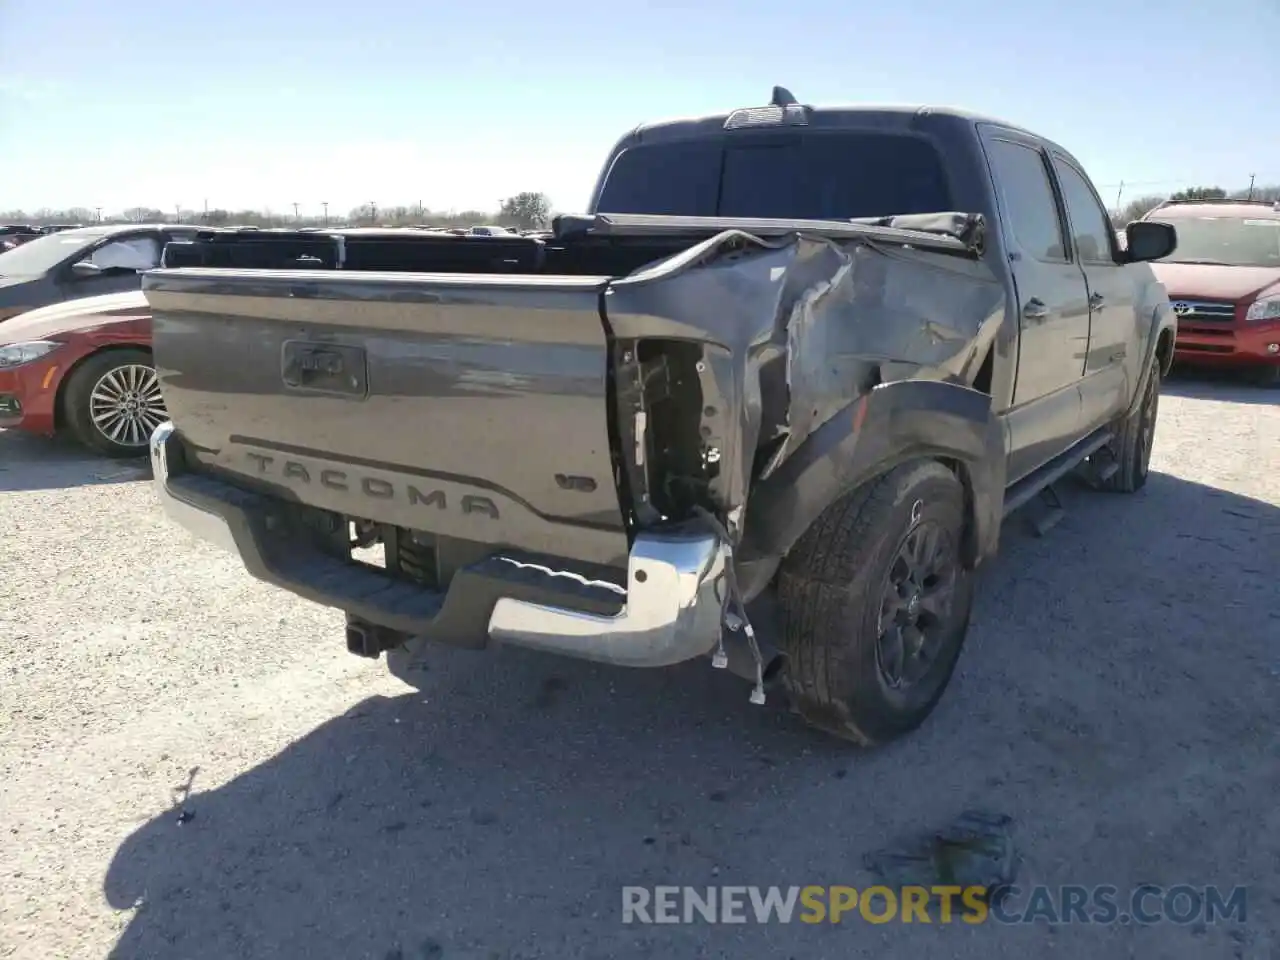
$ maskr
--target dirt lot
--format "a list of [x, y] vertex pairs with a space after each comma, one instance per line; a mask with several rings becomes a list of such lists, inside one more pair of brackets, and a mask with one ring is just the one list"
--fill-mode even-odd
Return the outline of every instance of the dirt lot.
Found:
[[[701, 664], [660, 672], [624, 672], [508, 650], [494, 655], [439, 651], [415, 692], [343, 649], [340, 617], [253, 582], [235, 561], [163, 522], [142, 471], [0, 431], [0, 951], [2, 958], [478, 958], [908, 957], [1277, 958], [1280, 948], [1280, 409], [1275, 392], [1183, 379], [1167, 385], [1149, 488], [1133, 499], [1067, 489], [1068, 517], [1044, 540], [1009, 522], [1000, 558], [989, 568], [958, 677], [932, 720], [916, 737], [864, 754], [809, 732], [780, 708], [749, 706], [746, 686]], [[864, 856], [903, 835], [939, 827], [970, 807], [1012, 816], [1022, 884], [1249, 885], [1244, 924], [885, 924], [633, 926], [620, 922], [624, 884], [869, 884]]]

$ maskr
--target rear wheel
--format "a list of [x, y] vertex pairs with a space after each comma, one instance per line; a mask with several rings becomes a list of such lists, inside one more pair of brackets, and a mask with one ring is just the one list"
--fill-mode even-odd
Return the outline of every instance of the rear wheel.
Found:
[[869, 745], [890, 740], [917, 728], [930, 714], [949, 683], [967, 632], [973, 595], [973, 574], [962, 562], [961, 547], [966, 518], [964, 490], [955, 474], [938, 462], [922, 461], [901, 466], [833, 504], [800, 540], [781, 566], [779, 584], [783, 645], [789, 663], [783, 678], [796, 708], [809, 723], [841, 737]]
[[105, 351], [89, 357], [73, 371], [66, 386], [63, 400], [65, 421], [77, 440], [94, 451], [116, 458], [139, 457], [146, 455], [151, 434], [167, 417], [151, 355], [147, 351], [131, 348]]

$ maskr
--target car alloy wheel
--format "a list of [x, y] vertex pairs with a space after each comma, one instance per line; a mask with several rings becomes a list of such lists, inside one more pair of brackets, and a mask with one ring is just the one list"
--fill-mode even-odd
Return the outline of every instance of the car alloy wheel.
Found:
[[108, 441], [123, 447], [144, 447], [155, 429], [168, 418], [161, 393], [159, 381], [154, 368], [141, 364], [131, 363], [110, 369], [100, 377], [93, 387], [89, 399], [90, 418], [96, 430]]

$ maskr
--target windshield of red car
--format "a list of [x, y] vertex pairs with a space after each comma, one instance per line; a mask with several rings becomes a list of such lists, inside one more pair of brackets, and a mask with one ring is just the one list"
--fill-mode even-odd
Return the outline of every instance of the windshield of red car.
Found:
[[84, 250], [102, 238], [102, 234], [96, 232], [88, 234], [78, 234], [58, 233], [36, 238], [0, 254], [0, 277], [17, 278], [41, 276], [80, 250]]
[[1204, 263], [1237, 266], [1280, 267], [1280, 219], [1232, 217], [1179, 217], [1170, 221], [1177, 230], [1177, 246], [1175, 252], [1163, 262], [1178, 263]]

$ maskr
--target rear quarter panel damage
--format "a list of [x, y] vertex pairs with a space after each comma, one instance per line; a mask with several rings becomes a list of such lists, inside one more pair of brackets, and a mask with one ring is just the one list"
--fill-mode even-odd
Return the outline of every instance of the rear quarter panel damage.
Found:
[[[709, 504], [728, 519], [731, 532], [741, 540], [749, 515], [743, 553], [779, 557], [795, 540], [794, 522], [780, 522], [773, 512], [813, 518], [877, 463], [865, 461], [872, 454], [890, 466], [912, 450], [960, 459], [994, 458], [1002, 475], [1005, 442], [988, 397], [970, 389], [1005, 318], [1005, 288], [981, 261], [918, 249], [801, 235], [769, 242], [733, 230], [609, 285], [604, 310], [614, 337], [625, 344], [653, 337], [696, 342], [702, 349], [700, 431], [705, 447], [715, 447], [720, 468], [708, 487]], [[857, 430], [879, 432], [877, 443], [860, 445], [857, 469], [840, 461], [854, 459]], [[760, 508], [746, 509], [757, 488], [763, 492]], [[863, 397], [869, 400], [856, 427], [854, 411]], [[1003, 476], [982, 481], [1003, 490]]]

